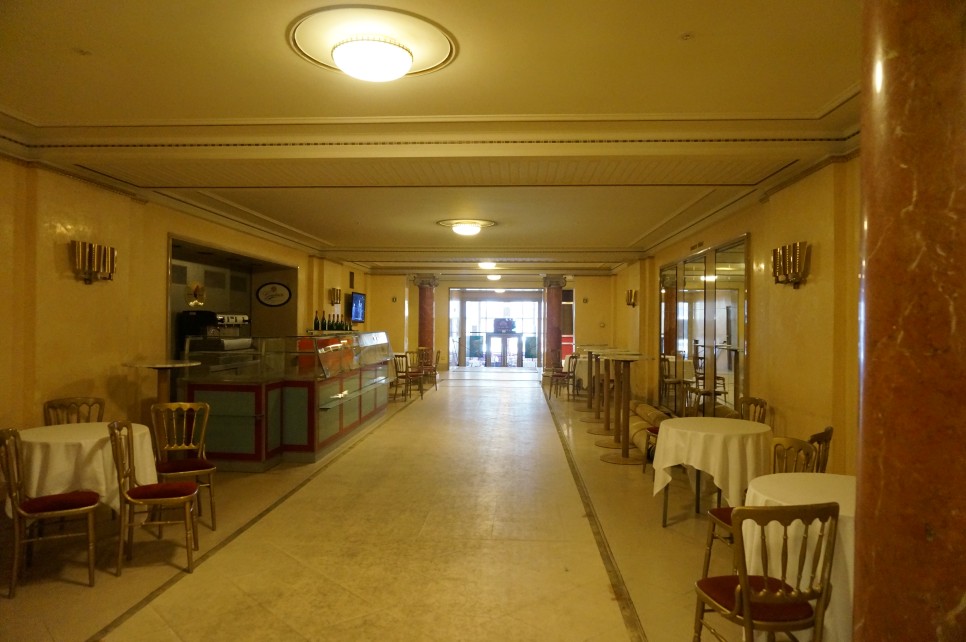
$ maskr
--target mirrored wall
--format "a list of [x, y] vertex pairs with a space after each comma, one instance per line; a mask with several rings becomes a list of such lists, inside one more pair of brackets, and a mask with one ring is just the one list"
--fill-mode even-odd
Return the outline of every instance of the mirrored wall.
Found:
[[688, 414], [727, 416], [734, 413], [738, 398], [746, 394], [747, 382], [743, 367], [748, 357], [746, 335], [747, 318], [746, 255], [747, 236], [663, 266], [660, 272], [660, 339], [659, 404], [679, 417]]

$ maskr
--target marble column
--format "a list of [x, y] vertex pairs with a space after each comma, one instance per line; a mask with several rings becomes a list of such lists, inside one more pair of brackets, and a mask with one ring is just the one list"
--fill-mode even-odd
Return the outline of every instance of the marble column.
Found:
[[864, 228], [861, 306], [864, 322], [860, 359], [861, 379], [854, 613], [854, 641], [966, 640], [966, 421], [966, 323], [966, 232], [966, 3], [961, 0], [865, 0], [863, 10], [864, 31], [862, 141], [861, 160]]
[[[546, 307], [546, 332], [545, 336], [546, 346], [546, 352], [544, 356], [544, 367], [561, 367], [562, 334], [561, 329], [562, 305], [562, 290], [566, 282], [566, 276], [546, 276], [544, 280]], [[556, 363], [552, 363], [552, 358], [556, 358]]]
[[434, 343], [435, 321], [435, 289], [438, 285], [438, 280], [435, 276], [417, 275], [414, 280], [419, 289], [418, 346], [428, 348], [431, 354], [435, 353]]

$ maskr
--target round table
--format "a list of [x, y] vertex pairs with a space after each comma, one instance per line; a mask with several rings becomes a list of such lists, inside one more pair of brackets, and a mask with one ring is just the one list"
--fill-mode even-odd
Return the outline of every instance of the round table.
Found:
[[685, 465], [712, 475], [715, 483], [731, 506], [741, 506], [744, 501], [744, 494], [751, 480], [767, 472], [769, 465], [772, 430], [767, 424], [739, 419], [708, 417], [684, 417], [665, 420], [661, 425], [653, 462], [655, 474], [653, 491], [655, 495], [664, 489], [671, 480], [670, 468], [679, 465]]
[[[100, 494], [100, 501], [116, 510], [119, 508], [119, 494], [107, 422], [93, 422], [55, 425], [25, 429], [20, 432], [23, 448], [23, 476], [26, 491], [31, 497], [79, 490], [91, 490]], [[143, 484], [156, 483], [157, 477], [151, 435], [147, 425], [132, 424], [135, 465], [138, 481]]]
[[[749, 506], [776, 506], [836, 502], [840, 507], [833, 562], [831, 574], [832, 592], [824, 623], [824, 639], [829, 642], [849, 642], [852, 638], [852, 615], [854, 560], [854, 523], [856, 496], [856, 478], [852, 476], [823, 473], [779, 473], [761, 476], [752, 480], [748, 488], [745, 504]], [[760, 559], [754, 548], [756, 541], [746, 553], [749, 560]], [[800, 636], [804, 640], [809, 638]]]

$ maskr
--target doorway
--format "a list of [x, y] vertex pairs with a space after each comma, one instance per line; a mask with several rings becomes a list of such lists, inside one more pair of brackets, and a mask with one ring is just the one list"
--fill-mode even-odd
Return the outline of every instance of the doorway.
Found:
[[542, 366], [543, 327], [543, 289], [510, 289], [504, 290], [453, 288], [450, 292], [450, 315], [449, 362], [460, 367], [503, 368], [536, 368]]

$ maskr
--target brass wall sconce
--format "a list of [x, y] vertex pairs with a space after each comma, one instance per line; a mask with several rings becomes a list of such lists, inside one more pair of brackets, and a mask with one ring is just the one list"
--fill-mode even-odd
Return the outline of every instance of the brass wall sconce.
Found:
[[807, 242], [801, 241], [775, 248], [772, 252], [773, 266], [773, 274], [776, 284], [791, 284], [796, 289], [805, 282], [808, 262], [808, 249]]
[[332, 305], [337, 305], [341, 303], [342, 298], [341, 289], [339, 288], [330, 288], [329, 293], [329, 300]]
[[625, 300], [627, 306], [634, 307], [638, 304], [638, 291], [630, 289], [626, 291]]
[[78, 279], [82, 279], [85, 284], [90, 284], [97, 280], [112, 280], [116, 271], [117, 259], [117, 250], [109, 246], [81, 241], [71, 241], [71, 248], [73, 256], [73, 270]]

